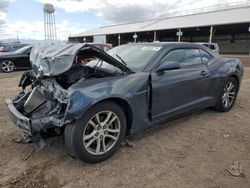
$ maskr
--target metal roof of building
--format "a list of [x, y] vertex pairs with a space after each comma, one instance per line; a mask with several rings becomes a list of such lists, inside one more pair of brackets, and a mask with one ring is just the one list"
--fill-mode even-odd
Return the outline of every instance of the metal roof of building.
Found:
[[191, 10], [190, 9], [191, 13], [183, 11], [181, 13], [179, 16], [175, 16], [152, 20], [137, 22], [122, 24], [106, 26], [89, 30], [70, 36], [71, 37], [79, 37], [101, 35], [113, 34], [117, 34], [137, 32], [173, 29], [186, 28], [207, 26], [211, 26], [231, 24], [244, 23], [250, 23], [250, 1], [243, 2], [235, 3], [233, 4], [221, 5], [214, 7], [209, 7], [195, 10]]

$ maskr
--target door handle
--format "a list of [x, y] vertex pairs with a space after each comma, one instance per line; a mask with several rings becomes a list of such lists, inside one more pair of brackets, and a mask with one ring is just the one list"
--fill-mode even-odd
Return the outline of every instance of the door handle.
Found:
[[204, 70], [202, 71], [201, 71], [200, 75], [205, 76], [209, 73], [208, 72]]

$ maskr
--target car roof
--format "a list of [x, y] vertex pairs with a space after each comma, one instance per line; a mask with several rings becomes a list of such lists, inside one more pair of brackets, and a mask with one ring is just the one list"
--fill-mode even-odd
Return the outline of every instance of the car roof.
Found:
[[129, 46], [137, 45], [141, 45], [146, 46], [144, 45], [160, 47], [167, 49], [168, 47], [169, 49], [176, 48], [195, 48], [202, 49], [208, 52], [214, 56], [215, 57], [219, 56], [218, 55], [218, 54], [214, 52], [214, 51], [202, 44], [186, 42], [148, 42], [144, 43], [135, 43], [123, 44], [126, 45], [131, 45]]
[[196, 44], [209, 45], [219, 45], [217, 43], [213, 43], [201, 42], [197, 42]]
[[201, 48], [205, 47], [203, 45], [198, 43], [182, 42], [146, 42], [144, 43], [135, 43], [123, 44], [126, 45], [132, 45], [130, 46], [137, 45], [145, 45], [143, 46], [148, 45], [152, 46], [165, 47], [190, 47], [197, 48]]

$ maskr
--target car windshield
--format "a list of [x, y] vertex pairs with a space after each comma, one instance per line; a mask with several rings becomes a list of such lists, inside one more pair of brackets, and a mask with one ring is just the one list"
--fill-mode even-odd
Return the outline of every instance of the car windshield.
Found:
[[[127, 67], [134, 71], [138, 71], [142, 69], [153, 55], [161, 49], [161, 47], [159, 46], [144, 44], [135, 44], [133, 45], [122, 45], [109, 50], [107, 53], [114, 58], [123, 64], [124, 64], [125, 61]], [[99, 66], [103, 68], [110, 69], [114, 68], [113, 66], [105, 62], [97, 63], [99, 62], [97, 60], [93, 60], [87, 65], [89, 66], [93, 66], [97, 64], [98, 63], [98, 67]]]
[[30, 44], [29, 46], [26, 46], [19, 49], [14, 52], [16, 53], [20, 53], [20, 54], [25, 52], [30, 48], [31, 48]]

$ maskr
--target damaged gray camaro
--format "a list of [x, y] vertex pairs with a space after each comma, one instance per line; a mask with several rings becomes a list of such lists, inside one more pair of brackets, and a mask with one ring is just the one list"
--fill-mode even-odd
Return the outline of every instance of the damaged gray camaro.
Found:
[[213, 107], [219, 111], [225, 112], [231, 109], [236, 99], [243, 73], [243, 67], [238, 59], [225, 59], [202, 45], [186, 43], [139, 43], [135, 44], [122, 45], [105, 52], [89, 44], [74, 44], [33, 47], [30, 57], [32, 70], [24, 72], [18, 85], [23, 89], [14, 100], [7, 99], [6, 101], [11, 119], [16, 124], [26, 141], [34, 143], [41, 149], [45, 146], [44, 139], [51, 136], [64, 135], [65, 141], [69, 151], [73, 155], [84, 161], [92, 163], [100, 162], [110, 157], [116, 150], [127, 135], [133, 134], [148, 127], [193, 111], [209, 107]]

